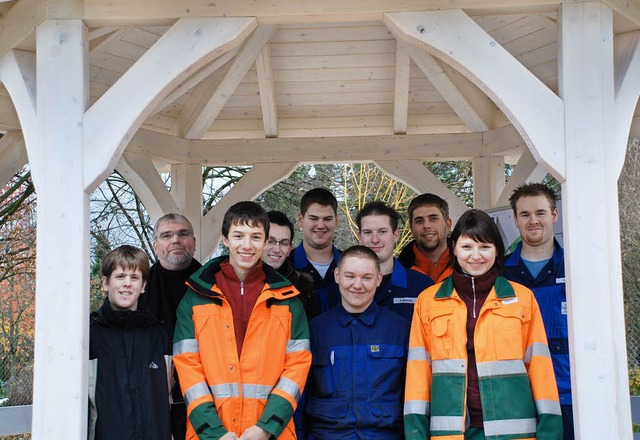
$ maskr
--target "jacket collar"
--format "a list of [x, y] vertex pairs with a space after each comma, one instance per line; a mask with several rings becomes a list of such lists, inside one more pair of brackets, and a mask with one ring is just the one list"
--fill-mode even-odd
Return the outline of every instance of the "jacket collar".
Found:
[[[495, 290], [497, 298], [502, 299], [510, 298], [516, 296], [513, 288], [509, 282], [502, 276], [498, 276], [493, 287], [492, 291]], [[454, 288], [453, 280], [451, 276], [443, 281], [435, 296], [436, 299], [442, 299], [451, 298]]]
[[[306, 254], [302, 240], [299, 245], [294, 249], [293, 256], [293, 264], [294, 268], [299, 270], [307, 267], [310, 263]], [[340, 257], [340, 251], [332, 243], [332, 250], [333, 258], [332, 263], [337, 264]]]
[[[518, 266], [521, 258], [522, 244], [521, 240], [517, 245], [514, 251], [509, 255], [505, 261], [505, 266]], [[564, 261], [564, 251], [555, 237], [554, 238], [554, 251], [552, 257], [553, 262], [554, 266]]]
[[369, 307], [356, 318], [353, 317], [343, 306], [341, 302], [334, 308], [338, 320], [341, 326], [345, 327], [351, 323], [355, 319], [356, 319], [364, 323], [365, 325], [370, 326], [374, 323], [379, 312], [379, 308], [376, 302], [374, 300]]

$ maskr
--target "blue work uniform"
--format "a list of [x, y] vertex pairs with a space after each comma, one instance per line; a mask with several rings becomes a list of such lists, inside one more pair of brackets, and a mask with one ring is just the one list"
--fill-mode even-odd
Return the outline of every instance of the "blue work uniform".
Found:
[[518, 244], [514, 252], [507, 256], [504, 269], [502, 275], [509, 280], [522, 284], [532, 290], [539, 305], [545, 328], [554, 369], [563, 415], [565, 438], [573, 438], [573, 418], [571, 408], [572, 403], [568, 333], [568, 323], [564, 257], [564, 251], [558, 242], [554, 238], [554, 252], [551, 258], [534, 279], [521, 257], [522, 243]]
[[307, 273], [312, 276], [315, 289], [315, 293], [318, 299], [317, 303], [319, 307], [319, 313], [315, 313], [314, 315], [327, 311], [331, 308], [328, 292], [333, 286], [334, 290], [337, 286], [334, 276], [334, 270], [341, 255], [341, 251], [332, 245], [333, 258], [324, 278], [320, 274], [309, 260], [303, 246], [303, 241], [292, 251], [290, 258], [293, 264], [294, 269], [303, 272]]
[[359, 439], [376, 440], [403, 440], [403, 397], [410, 325], [409, 321], [373, 302], [364, 312], [356, 317], [347, 312], [341, 304], [311, 321], [310, 328], [313, 359], [308, 381], [308, 398], [305, 410], [306, 440], [334, 439], [353, 440]]

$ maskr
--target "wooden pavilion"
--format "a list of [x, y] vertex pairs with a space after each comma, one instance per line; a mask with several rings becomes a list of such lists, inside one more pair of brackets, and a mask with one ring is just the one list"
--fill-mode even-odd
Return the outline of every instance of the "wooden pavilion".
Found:
[[[5, 182], [28, 161], [38, 195], [37, 282], [33, 440], [81, 439], [86, 437], [89, 262], [89, 194], [116, 168], [134, 188], [155, 220], [166, 212], [181, 212], [193, 220], [201, 255], [208, 255], [217, 243], [222, 214], [235, 201], [254, 198], [305, 162], [372, 162], [419, 192], [434, 192], [449, 200], [454, 218], [467, 208], [421, 164], [426, 160], [473, 160], [476, 208], [503, 206], [515, 185], [551, 174], [562, 183], [576, 430], [579, 439], [631, 439], [620, 251], [617, 184], [630, 134], [640, 137], [640, 0], [85, 0], [0, 0], [0, 170], [0, 181]], [[205, 216], [201, 213], [201, 166], [252, 165], [251, 171]], [[158, 172], [170, 170], [172, 189], [168, 192]], [[517, 164], [512, 178], [504, 182], [504, 163]]]

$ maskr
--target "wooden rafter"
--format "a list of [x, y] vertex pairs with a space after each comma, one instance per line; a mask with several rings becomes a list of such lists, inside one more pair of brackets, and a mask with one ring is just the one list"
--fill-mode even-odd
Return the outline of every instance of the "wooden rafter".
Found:
[[256, 60], [256, 69], [257, 73], [263, 120], [265, 135], [268, 138], [274, 138], [278, 136], [278, 117], [277, 110], [275, 89], [269, 44], [267, 43], [259, 54]]

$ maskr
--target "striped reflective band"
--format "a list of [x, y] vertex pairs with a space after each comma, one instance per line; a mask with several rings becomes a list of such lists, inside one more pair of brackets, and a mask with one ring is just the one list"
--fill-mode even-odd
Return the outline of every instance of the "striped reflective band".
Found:
[[232, 397], [237, 397], [240, 395], [239, 388], [237, 383], [225, 383], [221, 384], [218, 384], [210, 387], [210, 390], [213, 395], [215, 399], [222, 399]]
[[424, 347], [413, 347], [415, 348], [410, 348], [408, 354], [408, 361], [415, 360], [425, 360], [430, 363], [431, 363], [430, 354]]
[[197, 339], [185, 339], [173, 344], [173, 355], [176, 356], [185, 353], [199, 353], [199, 345]]
[[185, 404], [189, 407], [190, 403], [203, 396], [212, 395], [206, 382], [200, 382], [193, 385], [185, 392], [184, 396]]
[[548, 347], [546, 343], [536, 342], [526, 348], [524, 359], [525, 363], [530, 363], [533, 356], [539, 356], [550, 357], [550, 352]]
[[301, 393], [300, 388], [298, 384], [292, 380], [285, 377], [281, 377], [276, 384], [274, 388], [282, 391], [290, 395], [295, 402], [298, 402]]
[[500, 376], [514, 375], [527, 374], [526, 369], [522, 360], [507, 360], [503, 361], [482, 362], [477, 364], [477, 371], [480, 378]]
[[550, 400], [541, 400], [535, 400], [536, 407], [538, 414], [546, 414], [561, 415], [561, 409], [560, 405], [558, 401]]
[[242, 384], [242, 394], [244, 398], [267, 399], [271, 391], [272, 387], [267, 385], [247, 384]]
[[449, 431], [462, 432], [464, 424], [464, 417], [460, 416], [431, 416], [430, 421], [430, 427], [431, 431]]
[[433, 374], [459, 374], [463, 375], [466, 374], [466, 369], [467, 361], [464, 359], [448, 359], [444, 360], [435, 360], [432, 362]]
[[310, 351], [310, 343], [309, 339], [300, 339], [298, 340], [288, 340], [286, 348], [286, 353], [292, 353], [302, 351]]
[[484, 430], [486, 436], [512, 435], [521, 434], [531, 434], [531, 437], [534, 437], [537, 429], [537, 422], [535, 418], [528, 419], [518, 419], [504, 420], [484, 421]]
[[429, 402], [425, 401], [417, 400], [412, 400], [410, 401], [405, 401], [404, 406], [404, 415], [414, 414], [423, 415], [429, 415]]

